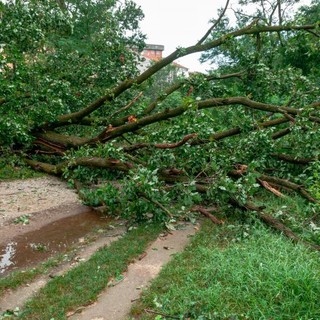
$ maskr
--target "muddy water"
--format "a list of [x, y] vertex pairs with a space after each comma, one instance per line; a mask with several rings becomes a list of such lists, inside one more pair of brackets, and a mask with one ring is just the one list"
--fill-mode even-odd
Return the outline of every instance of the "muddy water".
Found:
[[97, 228], [101, 228], [107, 225], [110, 220], [102, 217], [94, 211], [90, 211], [64, 218], [46, 225], [39, 229], [16, 237], [6, 244], [0, 246], [0, 277], [7, 275], [10, 271], [32, 266], [59, 252], [65, 252], [68, 248], [77, 243], [87, 234]]

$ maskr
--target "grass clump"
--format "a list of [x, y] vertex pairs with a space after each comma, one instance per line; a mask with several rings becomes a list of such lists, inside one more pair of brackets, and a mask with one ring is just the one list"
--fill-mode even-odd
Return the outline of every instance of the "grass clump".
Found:
[[24, 179], [40, 177], [44, 176], [44, 174], [36, 171], [26, 166], [26, 165], [23, 161], [18, 155], [14, 155], [10, 154], [8, 150], [4, 150], [0, 149], [0, 181], [19, 179]]
[[80, 306], [89, 304], [96, 300], [97, 296], [107, 285], [110, 279], [117, 277], [126, 270], [128, 264], [142, 253], [150, 242], [156, 238], [162, 229], [159, 225], [142, 225], [131, 231], [119, 240], [106, 247], [99, 250], [87, 261], [74, 268], [64, 275], [53, 279], [31, 300], [27, 303], [24, 309], [18, 317], [20, 319], [31, 319], [35, 320], [52, 319], [56, 320], [63, 319], [67, 319], [67, 312]]
[[57, 255], [57, 257], [48, 259], [47, 261], [34, 268], [26, 270], [13, 272], [4, 278], [0, 278], [0, 296], [3, 295], [6, 290], [11, 289], [15, 289], [22, 285], [27, 283], [35, 279], [39, 275], [47, 274], [49, 270], [57, 266], [63, 259], [63, 255]]
[[287, 226], [301, 238], [306, 241], [308, 241], [317, 245], [320, 245], [320, 219], [319, 212], [320, 208], [319, 204], [308, 203], [308, 201], [300, 196], [295, 194], [287, 194], [283, 197], [274, 197], [274, 195], [269, 192], [263, 191], [256, 198], [255, 205], [260, 206], [267, 205], [263, 212], [271, 215]]
[[[132, 316], [141, 319], [154, 319], [158, 313], [157, 319], [169, 319], [173, 317], [180, 319], [306, 319], [320, 319], [319, 301], [320, 297], [320, 253], [312, 252], [300, 245], [295, 245], [281, 235], [273, 233], [258, 222], [254, 226], [237, 224], [218, 228], [207, 222], [196, 236], [189, 247], [164, 268], [160, 275], [152, 284], [151, 288], [144, 293], [141, 301], [132, 310]], [[148, 314], [145, 310], [152, 310], [157, 313]]]

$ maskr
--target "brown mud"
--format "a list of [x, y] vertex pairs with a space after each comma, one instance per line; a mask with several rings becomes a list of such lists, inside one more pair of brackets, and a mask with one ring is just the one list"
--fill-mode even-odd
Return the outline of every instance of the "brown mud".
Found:
[[98, 213], [93, 212], [89, 207], [82, 205], [75, 191], [64, 182], [55, 177], [46, 176], [39, 178], [22, 180], [6, 181], [0, 181], [0, 277], [3, 277], [13, 270], [32, 266], [40, 261], [44, 260], [58, 252], [62, 252], [75, 243], [82, 237], [93, 229], [103, 225], [108, 222], [100, 217]]
[[14, 237], [5, 243], [0, 244], [0, 277], [8, 274], [8, 273], [22, 268], [31, 267], [42, 261], [43, 261], [56, 254], [64, 252], [77, 243], [84, 241], [83, 237], [94, 229], [105, 227], [110, 221], [110, 219], [103, 218], [95, 211], [92, 210], [83, 212], [54, 221], [39, 228]]
[[116, 224], [114, 223], [112, 228], [108, 228], [108, 230], [104, 230], [95, 234], [94, 238], [89, 243], [85, 242], [75, 246], [72, 251], [67, 255], [68, 259], [54, 268], [50, 272], [38, 277], [31, 282], [25, 284], [14, 290], [7, 290], [0, 298], [0, 315], [7, 310], [13, 310], [17, 308], [21, 309], [28, 299], [29, 299], [50, 281], [50, 279], [57, 276], [61, 276], [80, 263], [88, 260], [96, 251], [102, 247], [110, 245], [114, 241], [115, 241], [125, 233], [126, 229], [121, 222]]
[[35, 217], [39, 212], [41, 214], [47, 210], [57, 208], [68, 208], [70, 205], [81, 204], [75, 191], [69, 187], [65, 182], [55, 177], [49, 176], [44, 177], [22, 180], [4, 181], [0, 181], [0, 227], [11, 223], [15, 219], [27, 214]]

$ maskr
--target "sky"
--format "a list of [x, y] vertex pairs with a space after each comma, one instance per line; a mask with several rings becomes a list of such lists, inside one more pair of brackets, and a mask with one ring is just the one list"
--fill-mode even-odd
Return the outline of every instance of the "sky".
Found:
[[[146, 42], [150, 44], [158, 44], [166, 46], [162, 56], [167, 56], [178, 47], [185, 47], [195, 44], [205, 33], [210, 28], [209, 19], [218, 18], [217, 9], [225, 6], [226, 0], [134, 0], [143, 10], [145, 17], [141, 24], [141, 29], [147, 36]], [[200, 54], [197, 53], [180, 59], [175, 62], [177, 62], [193, 71], [197, 71], [204, 72], [210, 68], [210, 64], [201, 65], [198, 61]], [[235, 0], [231, 0], [229, 6], [233, 6], [239, 1]], [[231, 12], [231, 9], [228, 9], [227, 14]]]
[[[213, 18], [217, 18], [217, 9], [225, 5], [225, 0], [138, 0], [134, 0], [143, 10], [145, 17], [141, 24], [141, 29], [147, 36], [146, 42], [150, 44], [160, 44], [166, 46], [163, 55], [167, 56], [178, 47], [185, 47], [195, 44], [205, 33], [210, 28], [209, 20]], [[192, 71], [199, 71], [203, 72], [211, 67], [208, 64], [202, 67], [198, 61], [200, 54], [194, 54], [187, 57], [182, 58], [176, 61]]]

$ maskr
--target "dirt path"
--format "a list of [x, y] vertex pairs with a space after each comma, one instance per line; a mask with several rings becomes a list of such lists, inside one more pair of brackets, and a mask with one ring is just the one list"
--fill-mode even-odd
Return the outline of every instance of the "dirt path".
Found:
[[[27, 234], [38, 233], [49, 225], [54, 225], [68, 219], [88, 211], [88, 207], [81, 205], [76, 193], [63, 182], [53, 177], [44, 177], [42, 178], [4, 182], [0, 182], [0, 245], [6, 243], [15, 237]], [[196, 233], [193, 225], [183, 225], [181, 229], [174, 231], [170, 234], [158, 238], [149, 248], [140, 260], [130, 265], [122, 281], [106, 288], [95, 304], [83, 309], [79, 309], [77, 313], [70, 315], [70, 320], [106, 320], [125, 319], [130, 310], [133, 301], [139, 298], [142, 289], [148, 286], [149, 282], [158, 274], [162, 266], [170, 260], [173, 254], [182, 251], [189, 241], [189, 237]], [[69, 270], [79, 262], [87, 260], [98, 248], [109, 244], [126, 231], [121, 226], [109, 232], [97, 237], [95, 241], [88, 245], [78, 246], [76, 256], [70, 261], [59, 266], [48, 275], [39, 277], [34, 281], [15, 290], [8, 291], [0, 299], [0, 313], [6, 310], [11, 310], [17, 307], [22, 307], [25, 302], [49, 281], [51, 277], [63, 274]], [[29, 225], [15, 224], [13, 220], [28, 214]]]
[[[31, 250], [27, 242], [30, 235], [43, 232], [47, 226], [52, 226], [51, 236], [54, 237], [54, 226], [60, 227], [58, 222], [69, 217], [80, 216], [88, 213], [91, 209], [81, 204], [74, 190], [68, 187], [66, 183], [54, 177], [47, 176], [39, 178], [23, 180], [5, 181], [0, 181], [0, 276], [2, 276], [10, 266], [15, 268], [17, 262], [19, 266], [18, 260], [23, 259], [24, 253]], [[49, 234], [43, 234], [44, 241], [48, 238]], [[98, 220], [100, 217], [95, 218], [92, 213], [90, 218]], [[17, 261], [11, 261], [12, 257]], [[18, 246], [22, 247], [18, 250]], [[31, 239], [29, 243], [31, 246]], [[27, 250], [22, 249], [27, 248]]]
[[0, 197], [1, 219], [2, 223], [7, 220], [18, 216], [22, 214], [27, 214], [70, 203], [80, 203], [76, 194], [73, 189], [69, 188], [65, 182], [53, 176], [44, 176], [46, 177], [35, 178], [23, 180], [3, 181], [0, 182]]
[[75, 207], [83, 207], [75, 191], [68, 187], [66, 183], [55, 177], [49, 176], [24, 180], [4, 181], [0, 181], [0, 227], [2, 227], [12, 223], [13, 220], [24, 215], [30, 215], [30, 220], [35, 228], [40, 216], [41, 217], [45, 216], [45, 219], [50, 219], [60, 212], [59, 208], [65, 208], [64, 217], [66, 212], [66, 211], [73, 212]]
[[99, 248], [110, 245], [112, 242], [117, 240], [120, 236], [124, 234], [126, 230], [123, 226], [118, 226], [98, 238], [97, 240], [90, 244], [82, 247], [78, 247], [75, 252], [76, 253], [71, 261], [64, 263], [53, 270], [48, 274], [39, 277], [34, 281], [20, 287], [16, 290], [8, 290], [4, 295], [0, 297], [0, 313], [9, 310], [13, 310], [17, 307], [21, 309], [26, 302], [30, 298], [43, 287], [47, 284], [48, 281], [53, 277], [59, 276], [64, 274], [81, 262], [87, 261]]
[[139, 298], [142, 289], [146, 288], [151, 280], [157, 276], [163, 265], [169, 262], [174, 254], [183, 250], [190, 240], [190, 236], [194, 235], [196, 229], [191, 225], [187, 225], [182, 229], [176, 230], [164, 237], [159, 237], [148, 249], [141, 260], [129, 265], [128, 270], [122, 281], [106, 289], [100, 296], [96, 303], [84, 309], [81, 309], [81, 313], [71, 316], [69, 320], [125, 320], [130, 311], [132, 302]]

